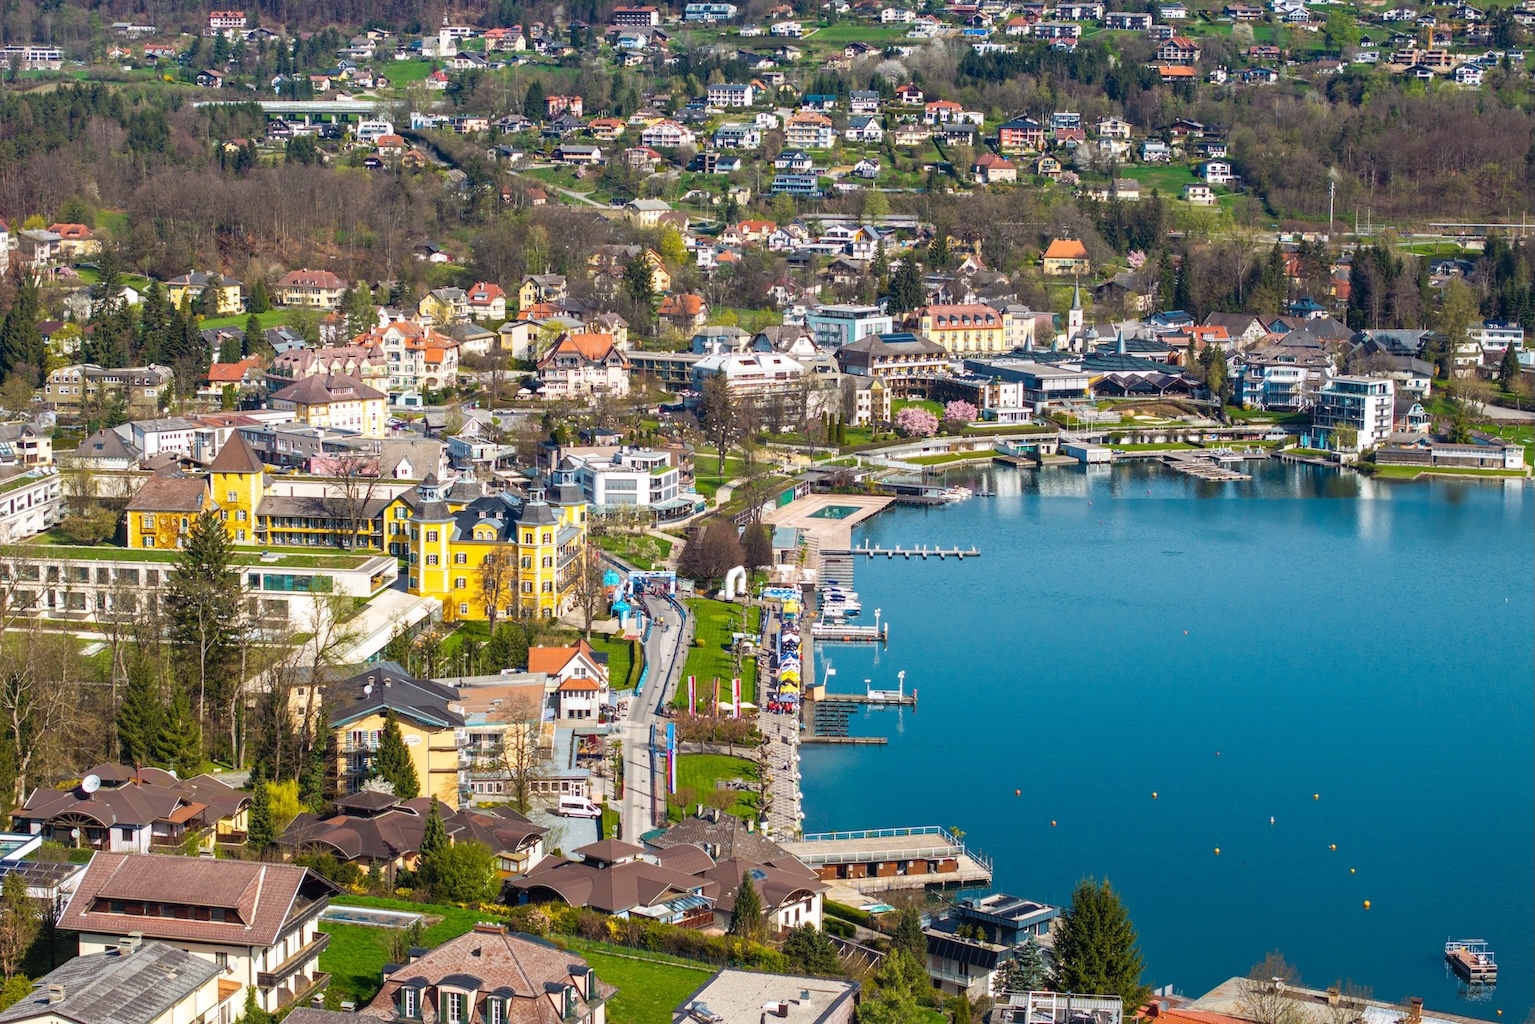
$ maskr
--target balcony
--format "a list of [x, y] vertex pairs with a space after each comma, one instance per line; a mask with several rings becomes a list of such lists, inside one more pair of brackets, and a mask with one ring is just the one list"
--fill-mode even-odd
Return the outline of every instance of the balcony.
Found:
[[308, 962], [316, 957], [328, 947], [331, 936], [324, 932], [316, 932], [314, 938], [291, 956], [271, 970], [257, 973], [257, 985], [263, 988], [273, 988], [283, 984], [284, 980]]

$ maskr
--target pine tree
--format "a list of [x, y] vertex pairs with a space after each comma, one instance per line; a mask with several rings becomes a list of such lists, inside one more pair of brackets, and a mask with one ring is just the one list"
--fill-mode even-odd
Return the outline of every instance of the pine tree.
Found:
[[791, 929], [784, 942], [781, 950], [790, 963], [791, 969], [797, 973], [815, 976], [832, 976], [842, 973], [843, 967], [836, 948], [827, 936], [813, 925], [808, 923]]
[[171, 638], [181, 661], [182, 677], [196, 684], [199, 721], [205, 721], [210, 689], [216, 705], [234, 667], [236, 621], [240, 610], [240, 578], [232, 566], [229, 539], [222, 522], [210, 511], [203, 512], [193, 522], [169, 580], [170, 601], [169, 610]]
[[138, 766], [148, 763], [154, 758], [154, 745], [161, 732], [163, 719], [160, 688], [151, 666], [141, 659], [136, 659], [128, 665], [126, 691], [116, 717], [120, 755], [126, 764]]
[[638, 309], [645, 311], [648, 316], [655, 300], [653, 269], [648, 261], [642, 256], [632, 261], [626, 268], [623, 283], [625, 293]]
[[250, 849], [259, 853], [269, 849], [276, 841], [270, 798], [264, 766], [258, 763], [253, 767], [250, 777], [250, 786], [252, 791], [247, 836], [247, 843]]
[[420, 785], [418, 776], [397, 719], [392, 710], [386, 713], [378, 750], [372, 764], [374, 776], [391, 784], [395, 796], [402, 801], [412, 799], [420, 795]]
[[913, 906], [904, 906], [899, 912], [896, 928], [892, 934], [892, 947], [903, 949], [919, 963], [925, 962], [927, 949], [926, 937], [923, 931], [920, 910]]
[[203, 759], [202, 754], [201, 732], [192, 712], [190, 699], [185, 688], [178, 685], [175, 689], [161, 729], [153, 745], [153, 760], [157, 765], [174, 771], [183, 778], [196, 774], [201, 767]]
[[1517, 355], [1513, 345], [1509, 345], [1505, 350], [1499, 369], [1499, 383], [1503, 391], [1511, 392], [1519, 379], [1521, 370]]
[[914, 257], [909, 252], [903, 259], [901, 265], [892, 279], [890, 290], [890, 305], [893, 312], [907, 312], [923, 304], [926, 294], [923, 285], [920, 270]]
[[421, 855], [426, 856], [439, 851], [449, 845], [449, 840], [442, 820], [438, 800], [433, 796], [430, 806], [428, 817], [425, 823], [421, 845]]
[[751, 941], [759, 941], [765, 932], [766, 926], [761, 899], [750, 874], [743, 872], [739, 888], [737, 892], [729, 930], [729, 934]]
[[[331, 792], [330, 781], [331, 771], [335, 764], [334, 733], [322, 727], [309, 752], [307, 762], [303, 765], [299, 779], [301, 803], [311, 811], [319, 815], [329, 806]], [[326, 720], [322, 705], [317, 714], [317, 720], [323, 724]]]
[[263, 278], [257, 277], [251, 287], [247, 300], [247, 308], [249, 313], [256, 314], [268, 312], [272, 308], [271, 299]]
[[0, 372], [9, 375], [19, 367], [27, 367], [30, 372], [29, 379], [34, 387], [39, 386], [46, 359], [44, 345], [38, 322], [40, 318], [37, 287], [28, 275], [21, 275], [21, 280], [12, 304], [0, 326]]
[[539, 80], [535, 79], [529, 85], [524, 97], [523, 106], [523, 115], [538, 121], [545, 115], [545, 91]]
[[241, 350], [242, 356], [249, 356], [265, 343], [264, 334], [259, 316], [252, 313], [245, 322], [241, 343]]
[[1101, 884], [1090, 878], [1080, 881], [1072, 896], [1071, 907], [1062, 915], [1055, 939], [1055, 956], [1058, 985], [1063, 991], [1119, 995], [1125, 1005], [1140, 1006], [1150, 992], [1140, 981], [1144, 966], [1143, 958], [1137, 947], [1137, 934], [1122, 902], [1106, 880]]
[[1048, 972], [1043, 953], [1035, 937], [1031, 936], [1014, 951], [1012, 958], [1005, 962], [1002, 980], [1004, 992], [1025, 992], [1042, 990], [1049, 980]]

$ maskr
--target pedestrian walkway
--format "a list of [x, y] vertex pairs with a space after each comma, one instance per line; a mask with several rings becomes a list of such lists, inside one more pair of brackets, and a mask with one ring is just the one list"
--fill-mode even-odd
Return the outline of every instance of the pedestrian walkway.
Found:
[[772, 672], [770, 653], [777, 650], [782, 620], [776, 612], [780, 605], [769, 601], [763, 607], [763, 651], [758, 660], [758, 727], [764, 738], [762, 765], [769, 800], [763, 823], [765, 833], [782, 842], [799, 836], [802, 826], [802, 806], [799, 728], [799, 715], [768, 711]]

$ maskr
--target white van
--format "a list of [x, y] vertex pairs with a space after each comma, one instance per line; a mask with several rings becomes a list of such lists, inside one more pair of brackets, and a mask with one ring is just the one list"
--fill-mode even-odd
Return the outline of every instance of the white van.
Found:
[[565, 795], [560, 798], [557, 813], [561, 816], [571, 817], [592, 818], [600, 817], [602, 812], [600, 807], [585, 797], [573, 795]]

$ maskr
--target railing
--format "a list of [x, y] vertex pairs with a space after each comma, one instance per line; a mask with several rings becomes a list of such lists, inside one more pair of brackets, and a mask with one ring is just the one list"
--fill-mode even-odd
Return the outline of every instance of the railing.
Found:
[[806, 842], [827, 841], [839, 841], [924, 835], [941, 835], [956, 846], [961, 845], [959, 840], [946, 829], [940, 826], [921, 826], [913, 827], [859, 830], [834, 832], [812, 833], [804, 835], [800, 841]]
[[257, 984], [262, 987], [274, 987], [282, 983], [283, 979], [292, 973], [304, 963], [316, 957], [328, 947], [332, 935], [325, 932], [316, 932], [313, 939], [277, 966], [269, 971], [257, 973]]

